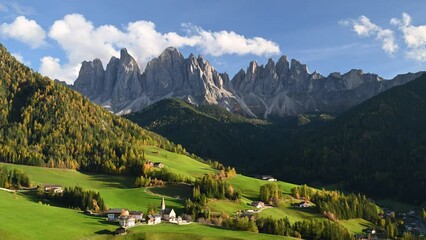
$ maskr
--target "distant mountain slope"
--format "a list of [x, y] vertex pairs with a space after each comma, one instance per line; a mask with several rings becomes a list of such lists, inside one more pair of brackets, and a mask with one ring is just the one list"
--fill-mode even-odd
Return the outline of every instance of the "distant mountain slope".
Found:
[[276, 63], [271, 59], [263, 66], [252, 60], [246, 70], [241, 69], [232, 79], [225, 73], [219, 73], [206, 59], [201, 56], [196, 57], [192, 54], [186, 59], [176, 48], [170, 47], [164, 50], [159, 57], [150, 60], [142, 74], [135, 60], [125, 49], [121, 50], [120, 59], [112, 57], [105, 70], [100, 60], [84, 61], [80, 70], [79, 75], [72, 87], [96, 103], [109, 109], [119, 115], [140, 110], [164, 98], [178, 98], [196, 105], [218, 105], [230, 111], [251, 117], [266, 118], [294, 116], [315, 112], [327, 112], [338, 114], [389, 88], [409, 82], [421, 74], [413, 73], [401, 74], [390, 80], [386, 80], [375, 74], [365, 73], [361, 70], [351, 70], [345, 74], [333, 73], [326, 77], [316, 72], [310, 73], [307, 66], [293, 59], [289, 62], [286, 56], [281, 56]]
[[[220, 107], [213, 105], [205, 105], [198, 107], [177, 99], [164, 99], [150, 106], [139, 112], [135, 112], [124, 116], [134, 122], [148, 129], [164, 135], [169, 139], [173, 141], [177, 140], [189, 150], [201, 156], [216, 160], [220, 159], [223, 163], [236, 163], [231, 159], [252, 159], [254, 154], [258, 154], [260, 146], [255, 147], [261, 138], [265, 144], [272, 143], [275, 139], [269, 134], [269, 127], [266, 122], [255, 119], [249, 119], [227, 111]], [[246, 166], [243, 168], [250, 168], [250, 166]]]
[[74, 168], [90, 171], [110, 173], [140, 174], [143, 157], [143, 145], [153, 145], [172, 150], [173, 144], [158, 135], [142, 129], [135, 124], [125, 119], [115, 116], [106, 110], [92, 103], [86, 98], [64, 86], [40, 75], [17, 61], [0, 45], [0, 161], [32, 165], [53, 167]]
[[187, 150], [207, 159], [217, 160], [227, 165], [237, 166], [238, 170], [247, 173], [260, 173], [264, 167], [277, 156], [278, 149], [282, 148], [284, 144], [290, 144], [299, 131], [309, 131], [327, 122], [329, 116], [312, 114], [286, 118], [272, 123], [257, 119], [241, 117], [241, 115], [230, 112], [216, 105], [206, 105], [196, 106], [177, 99], [164, 99], [138, 112], [136, 112], [123, 116], [145, 128], [165, 136], [172, 141], [181, 143]]
[[320, 179], [329, 183], [342, 183], [346, 186], [372, 195], [384, 197], [396, 197], [404, 201], [417, 203], [426, 202], [426, 73], [422, 76], [407, 84], [393, 88], [370, 99], [345, 113], [315, 134], [295, 142], [284, 159], [276, 159], [281, 165], [275, 173], [297, 181], [302, 181], [306, 179]]

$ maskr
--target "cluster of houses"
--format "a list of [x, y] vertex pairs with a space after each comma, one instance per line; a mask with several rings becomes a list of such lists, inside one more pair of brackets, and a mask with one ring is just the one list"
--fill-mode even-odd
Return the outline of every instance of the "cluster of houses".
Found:
[[163, 163], [159, 162], [155, 162], [149, 161], [148, 164], [150, 167], [159, 168], [164, 168], [165, 165]]
[[308, 208], [312, 206], [312, 205], [313, 204], [308, 201], [301, 201], [303, 202], [296, 203], [292, 203], [291, 206], [297, 208]]
[[260, 209], [265, 207], [265, 206], [264, 202], [260, 201], [253, 201], [250, 205], [256, 208]]
[[166, 208], [164, 197], [163, 196], [161, 204], [161, 211], [158, 213], [146, 215], [145, 219], [142, 211], [130, 211], [126, 209], [122, 209], [118, 208], [114, 209], [110, 209], [104, 212], [104, 216], [106, 216], [108, 221], [118, 221], [121, 228], [117, 229], [116, 234], [124, 234], [126, 233], [125, 229], [132, 227], [139, 223], [140, 224], [144, 222], [148, 225], [153, 225], [158, 224], [162, 222], [169, 222], [179, 224], [187, 224], [187, 221], [182, 219], [179, 215], [178, 218], [173, 208]]

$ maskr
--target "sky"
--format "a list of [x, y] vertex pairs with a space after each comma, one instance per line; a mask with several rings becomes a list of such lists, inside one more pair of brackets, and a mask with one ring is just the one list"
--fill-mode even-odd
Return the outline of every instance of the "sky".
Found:
[[241, 0], [164, 0], [146, 1], [112, 0], [68, 1], [46, 0], [0, 0], [0, 41], [18, 60], [45, 75], [72, 84], [77, 77], [81, 62], [100, 58], [105, 68], [111, 56], [119, 57], [120, 49], [125, 47], [143, 69], [149, 60], [158, 56], [167, 47], [172, 46], [178, 48], [186, 58], [191, 53], [204, 56], [219, 72], [227, 72], [232, 76], [241, 69], [246, 69], [250, 61], [254, 60], [261, 64], [266, 64], [269, 57], [277, 61], [282, 54], [306, 64], [311, 72], [316, 71], [326, 76], [333, 72], [347, 72], [352, 69], [361, 69], [365, 72], [376, 73], [385, 78], [391, 78], [398, 74], [426, 70], [426, 1], [366, 0], [351, 1], [333, 0], [300, 0], [296, 1], [276, 0], [263, 1]]

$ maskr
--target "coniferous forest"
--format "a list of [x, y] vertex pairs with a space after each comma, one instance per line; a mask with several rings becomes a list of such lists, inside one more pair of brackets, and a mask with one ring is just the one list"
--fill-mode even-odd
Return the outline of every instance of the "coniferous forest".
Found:
[[12, 163], [51, 167], [77, 169], [95, 172], [137, 175], [141, 174], [144, 159], [143, 146], [150, 145], [156, 146], [173, 151], [184, 152], [185, 150], [176, 146], [164, 138], [154, 133], [142, 129], [135, 124], [125, 119], [115, 116], [104, 109], [92, 103], [86, 98], [62, 85], [42, 76], [15, 60], [4, 47], [0, 45], [0, 100], [0, 161]]

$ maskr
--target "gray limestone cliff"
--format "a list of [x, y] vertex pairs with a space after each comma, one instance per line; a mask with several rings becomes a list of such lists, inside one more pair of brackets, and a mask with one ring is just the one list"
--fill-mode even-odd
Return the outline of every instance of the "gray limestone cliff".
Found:
[[120, 58], [111, 57], [105, 71], [100, 60], [96, 59], [91, 62], [83, 62], [77, 79], [72, 87], [96, 103], [105, 107], [117, 114], [123, 114], [139, 110], [153, 103], [165, 98], [179, 98], [196, 105], [205, 104], [216, 104], [225, 108], [230, 111], [253, 117], [267, 118], [273, 116], [281, 117], [297, 115], [302, 113], [325, 112], [337, 114], [342, 112], [392, 87], [406, 83], [418, 77], [421, 73], [411, 73], [399, 75], [390, 80], [386, 80], [375, 74], [365, 73], [360, 70], [352, 70], [344, 74], [338, 73], [332, 73], [326, 77], [316, 72], [310, 73], [306, 65], [294, 59], [289, 62], [286, 56], [279, 58], [277, 62], [271, 59], [263, 66], [254, 61], [250, 63], [246, 70], [241, 69], [232, 79], [225, 73], [218, 73], [214, 67], [205, 59], [201, 56], [196, 57], [192, 54], [186, 59], [176, 48], [168, 47], [157, 57], [148, 62], [145, 71], [141, 73], [138, 64], [126, 49], [121, 49]]

